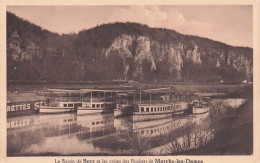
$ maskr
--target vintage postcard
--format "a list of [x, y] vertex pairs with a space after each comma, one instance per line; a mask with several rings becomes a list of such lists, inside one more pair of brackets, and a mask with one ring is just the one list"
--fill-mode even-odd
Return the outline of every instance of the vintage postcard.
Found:
[[116, 1], [107, 2], [85, 1], [63, 1], [1, 0], [1, 108], [1, 162], [95, 163], [196, 163], [219, 162], [259, 162], [259, 101], [259, 1], [230, 1], [221, 3], [206, 1], [191, 2], [151, 1], [138, 2]]

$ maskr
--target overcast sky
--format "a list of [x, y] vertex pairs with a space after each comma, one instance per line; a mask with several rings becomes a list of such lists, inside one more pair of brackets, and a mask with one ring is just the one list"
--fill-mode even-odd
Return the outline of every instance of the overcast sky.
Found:
[[77, 32], [83, 29], [88, 29], [100, 24], [114, 22], [135, 22], [145, 24], [151, 27], [164, 27], [169, 29], [173, 29], [183, 34], [195, 35], [205, 37], [231, 45], [238, 46], [244, 46], [253, 47], [253, 10], [252, 6], [238, 6], [231, 5], [227, 6], [8, 6], [7, 10], [15, 14], [20, 17], [25, 19], [50, 31], [60, 33], [66, 33]]

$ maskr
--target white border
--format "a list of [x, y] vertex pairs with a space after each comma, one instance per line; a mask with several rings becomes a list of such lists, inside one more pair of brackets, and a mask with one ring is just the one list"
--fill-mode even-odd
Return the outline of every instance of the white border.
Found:
[[[189, 158], [190, 159], [202, 159], [204, 163], [207, 162], [218, 162], [216, 163], [225, 162], [237, 162], [235, 163], [255, 162], [260, 163], [259, 151], [260, 143], [260, 117], [259, 119], [260, 113], [259, 103], [260, 82], [259, 83], [260, 75], [259, 67], [260, 59], [260, 50], [259, 52], [260, 35], [259, 31], [260, 15], [259, 9], [260, 9], [260, 0], [178, 0], [174, 1], [168, 0], [121, 0], [110, 0], [112, 1], [104, 0], [0, 0], [1, 5], [0, 8], [0, 52], [1, 56], [0, 61], [0, 75], [1, 73], [0, 82], [1, 95], [0, 102], [1, 106], [0, 111], [0, 162], [10, 163], [27, 162], [35, 162], [54, 163], [55, 159], [69, 159], [71, 158], [75, 160], [79, 158], [96, 159], [102, 159], [99, 157], [79, 157], [81, 156], [65, 157], [61, 156], [55, 157], [6, 157], [6, 113], [5, 109], [6, 101], [6, 35], [6, 6], [9, 5], [253, 5], [253, 22], [254, 26], [253, 31], [253, 50], [254, 54], [253, 58], [254, 74], [254, 99], [253, 103], [254, 109], [253, 111], [254, 115], [254, 146], [253, 155], [249, 156], [170, 156], [142, 156], [142, 159], [158, 158], [183, 159]], [[126, 156], [116, 157], [108, 156], [104, 157], [101, 158], [107, 159], [137, 159], [141, 157], [135, 156]]]

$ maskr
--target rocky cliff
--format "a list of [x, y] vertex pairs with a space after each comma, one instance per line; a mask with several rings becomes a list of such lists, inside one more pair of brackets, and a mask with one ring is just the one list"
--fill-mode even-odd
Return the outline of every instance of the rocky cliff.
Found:
[[7, 13], [7, 44], [8, 80], [45, 80], [49, 81], [80, 80], [105, 80], [120, 79], [137, 80], [149, 82], [160, 81], [201, 81], [215, 82], [221, 79], [225, 81], [236, 82], [238, 83], [245, 80], [252, 81], [253, 67], [253, 52], [252, 48], [240, 47], [235, 47], [208, 39], [195, 36], [183, 35], [173, 30], [153, 28], [149, 28], [148, 26], [134, 23], [124, 23], [104, 24], [88, 30], [84, 30], [76, 34], [59, 35], [52, 33], [21, 19], [10, 13]]
[[[106, 56], [112, 55], [118, 53], [123, 61], [124, 69], [124, 74], [122, 75], [127, 75], [129, 71], [129, 66], [135, 66], [134, 71], [135, 69], [134, 77], [139, 76], [143, 76], [144, 73], [142, 67], [142, 66], [146, 60], [150, 65], [150, 71], [155, 72], [158, 66], [166, 66], [168, 72], [164, 72], [171, 76], [175, 78], [170, 80], [181, 80], [184, 76], [182, 75], [185, 68], [183, 67], [192, 65], [197, 69], [205, 68], [205, 71], [211, 71], [206, 69], [207, 67], [211, 67], [211, 69], [220, 70], [228, 67], [238, 72], [244, 72], [244, 78], [249, 80], [252, 76], [252, 51], [250, 52], [238, 51], [243, 48], [239, 48], [234, 51], [235, 47], [230, 47], [226, 45], [221, 48], [203, 49], [199, 47], [195, 41], [192, 41], [192, 46], [188, 47], [183, 43], [181, 42], [170, 41], [166, 43], [161, 43], [157, 41], [151, 39], [147, 36], [139, 36], [127, 35], [123, 34], [116, 38], [105, 52]], [[126, 61], [133, 58], [133, 65], [131, 65]], [[135, 43], [136, 48], [131, 52], [130, 50]], [[216, 77], [221, 77], [221, 73], [219, 73]], [[197, 76], [203, 76], [203, 74], [197, 74]]]

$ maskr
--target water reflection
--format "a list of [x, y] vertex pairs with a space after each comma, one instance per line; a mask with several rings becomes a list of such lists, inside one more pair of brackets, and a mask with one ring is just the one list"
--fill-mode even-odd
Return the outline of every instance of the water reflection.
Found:
[[11, 118], [7, 119], [7, 140], [8, 146], [7, 150], [8, 156], [21, 155], [102, 155], [153, 155], [174, 153], [179, 151], [193, 149], [205, 144], [214, 137], [212, 130], [210, 127], [209, 113], [198, 115], [180, 115], [169, 118], [149, 121], [134, 122], [132, 116], [121, 118], [114, 118], [113, 114], [80, 115], [74, 114], [40, 115]]

